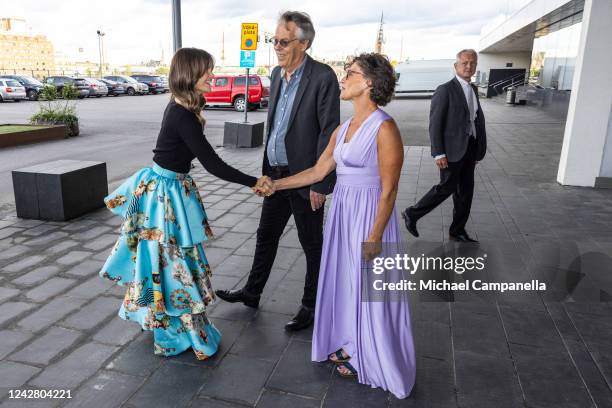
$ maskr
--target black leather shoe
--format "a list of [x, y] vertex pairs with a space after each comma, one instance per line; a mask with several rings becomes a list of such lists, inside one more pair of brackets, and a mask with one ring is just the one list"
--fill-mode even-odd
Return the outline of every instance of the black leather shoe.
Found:
[[231, 303], [241, 302], [247, 306], [254, 308], [258, 308], [260, 299], [260, 296], [256, 295], [252, 295], [245, 293], [244, 289], [240, 289], [236, 290], [219, 290], [215, 291], [216, 295], [221, 299]]
[[298, 331], [304, 329], [308, 327], [313, 323], [314, 319], [314, 310], [305, 308], [303, 305], [298, 312], [291, 321], [289, 321], [285, 326], [286, 331]]
[[477, 240], [472, 238], [465, 232], [460, 234], [456, 235], [449, 234], [449, 239], [453, 241], [464, 242], [470, 242], [475, 243], [480, 242]]
[[409, 213], [410, 207], [403, 211], [402, 214], [402, 218], [404, 219], [405, 225], [409, 233], [415, 237], [419, 237], [419, 234], [416, 227], [416, 220], [414, 220], [410, 217]]

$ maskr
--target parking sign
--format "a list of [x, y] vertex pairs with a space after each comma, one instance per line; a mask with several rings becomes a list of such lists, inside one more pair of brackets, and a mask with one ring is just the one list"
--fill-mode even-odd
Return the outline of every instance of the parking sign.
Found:
[[256, 52], [254, 51], [247, 51], [241, 50], [240, 55], [240, 67], [243, 68], [255, 68], [255, 60]]
[[257, 49], [258, 27], [258, 23], [242, 23], [241, 48], [243, 50], [253, 51]]

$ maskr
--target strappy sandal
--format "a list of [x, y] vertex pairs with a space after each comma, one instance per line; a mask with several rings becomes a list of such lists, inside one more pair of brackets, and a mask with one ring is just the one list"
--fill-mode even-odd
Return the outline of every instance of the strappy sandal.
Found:
[[[328, 360], [336, 364], [339, 364], [344, 363], [350, 360], [350, 356], [345, 358], [342, 353], [343, 349], [340, 349], [334, 352], [329, 355], [328, 356]], [[330, 358], [333, 356], [337, 357], [334, 359]]]
[[[356, 377], [357, 376], [357, 372], [355, 368], [348, 362], [343, 362], [345, 363], [339, 364], [336, 368], [336, 372], [343, 377], [348, 378]], [[344, 373], [340, 370], [343, 366], [349, 370], [349, 373]]]

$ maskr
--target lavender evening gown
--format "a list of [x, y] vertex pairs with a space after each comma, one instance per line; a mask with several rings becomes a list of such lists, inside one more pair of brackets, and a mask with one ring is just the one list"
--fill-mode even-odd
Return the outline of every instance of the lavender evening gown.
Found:
[[[380, 125], [391, 117], [379, 108], [366, 119], [348, 143], [343, 143], [351, 120], [345, 122], [338, 133], [333, 156], [336, 163], [337, 180], [324, 232], [324, 239], [316, 305], [315, 322], [312, 344], [312, 361], [325, 361], [331, 353], [342, 348], [351, 356], [350, 362], [358, 372], [358, 382], [389, 391], [399, 398], [404, 398], [409, 395], [415, 380], [415, 358], [408, 302], [361, 302], [361, 243], [366, 240], [374, 223], [380, 195], [382, 191], [378, 169], [377, 136]], [[395, 208], [384, 231], [383, 242], [401, 242], [401, 237]]]

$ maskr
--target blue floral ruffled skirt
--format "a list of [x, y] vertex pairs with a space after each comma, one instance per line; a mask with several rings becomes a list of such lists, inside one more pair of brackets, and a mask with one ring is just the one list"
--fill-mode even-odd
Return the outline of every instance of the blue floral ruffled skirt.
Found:
[[212, 236], [202, 200], [195, 183], [189, 175], [170, 171], [156, 165], [141, 169], [105, 198], [106, 205], [114, 213], [124, 218], [119, 238], [99, 275], [126, 287], [126, 293], [119, 312], [121, 318], [138, 322], [144, 330], [153, 330], [155, 354], [167, 356], [176, 355], [192, 347], [198, 359], [206, 359], [217, 352], [221, 334], [209, 320], [205, 310], [215, 297], [210, 281], [211, 271], [202, 244]]

